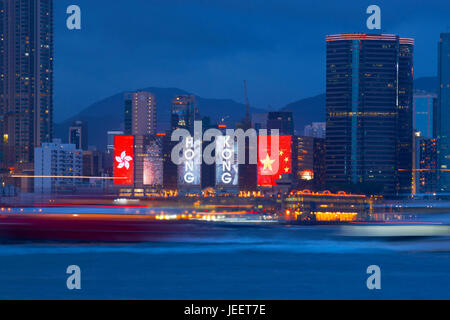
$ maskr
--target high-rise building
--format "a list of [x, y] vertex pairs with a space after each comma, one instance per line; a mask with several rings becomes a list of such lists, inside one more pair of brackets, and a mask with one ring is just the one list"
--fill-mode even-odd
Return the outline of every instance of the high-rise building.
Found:
[[292, 163], [295, 179], [296, 187], [300, 189], [313, 189], [318, 191], [323, 189], [325, 185], [325, 140], [326, 139], [302, 136], [294, 136], [293, 141]]
[[234, 141], [232, 137], [226, 135], [226, 128], [221, 128], [221, 132], [225, 135], [217, 137], [215, 150], [216, 162], [213, 166], [215, 172], [211, 175], [216, 179], [213, 187], [215, 187], [218, 193], [237, 193], [239, 189], [239, 176], [238, 151], [238, 145], [237, 141]]
[[421, 136], [428, 139], [433, 138], [435, 130], [434, 131], [435, 112], [437, 100], [437, 95], [434, 93], [420, 91], [416, 91], [414, 94], [414, 103], [413, 126], [414, 130], [419, 131]]
[[438, 158], [439, 180], [439, 191], [448, 193], [450, 190], [450, 172], [446, 170], [450, 169], [450, 105], [450, 33], [441, 33], [440, 40], [438, 47], [438, 81], [439, 85], [437, 111], [437, 126], [436, 130], [438, 142]]
[[171, 130], [182, 129], [186, 129], [193, 132], [195, 120], [200, 120], [198, 114], [198, 109], [195, 97], [192, 95], [181, 95], [176, 97], [172, 100], [171, 117]]
[[413, 151], [413, 166], [412, 177], [413, 181], [412, 188], [412, 194], [413, 196], [419, 193], [419, 189], [420, 185], [419, 186], [420, 176], [420, 153], [421, 155], [420, 146], [421, 142], [424, 138], [421, 136], [421, 132], [415, 129], [413, 137], [414, 143], [413, 141], [414, 146]]
[[39, 193], [72, 192], [83, 183], [79, 177], [83, 175], [83, 161], [82, 150], [76, 149], [75, 145], [71, 144], [62, 144], [60, 139], [55, 139], [50, 143], [43, 143], [42, 146], [35, 149], [34, 164], [34, 170], [35, 174], [34, 183], [34, 192]]
[[398, 112], [397, 123], [397, 161], [398, 178], [396, 188], [396, 194], [409, 195], [412, 193], [413, 179], [412, 171], [413, 167], [413, 136], [414, 132], [413, 123], [413, 105], [414, 81], [413, 77], [414, 61], [414, 39], [399, 38], [399, 42], [398, 65], [397, 69], [398, 75], [397, 108]]
[[[252, 122], [249, 118], [249, 114], [247, 110], [244, 118], [240, 122], [236, 123], [236, 129], [241, 129], [247, 134], [244, 140], [245, 145], [243, 148], [238, 146], [238, 153], [244, 151], [244, 156], [245, 162], [238, 164], [238, 180], [239, 190], [246, 192], [251, 191], [257, 190], [258, 184], [258, 164], [253, 164], [249, 162], [253, 155], [258, 155], [258, 148], [250, 141], [254, 140], [257, 141], [257, 135], [256, 131], [252, 132]], [[250, 108], [248, 104], [247, 109]]]
[[252, 114], [251, 117], [252, 126], [255, 130], [259, 131], [261, 129], [267, 129], [267, 124], [268, 114], [266, 113], [254, 113], [256, 114]]
[[103, 163], [102, 154], [100, 151], [96, 150], [84, 150], [82, 151], [83, 161], [83, 176], [97, 177], [101, 176], [103, 169], [102, 171]]
[[147, 197], [161, 189], [163, 185], [163, 167], [164, 163], [163, 154], [163, 144], [164, 136], [160, 134], [154, 135], [134, 135], [115, 136], [114, 165], [114, 171], [115, 183], [119, 196]]
[[134, 139], [135, 143], [134, 158], [135, 163], [134, 178], [134, 184], [135, 192], [141, 189], [147, 193], [150, 191], [146, 188], [159, 187], [163, 187], [163, 137], [155, 135], [147, 135], [145, 136], [135, 136]]
[[[171, 142], [166, 143], [164, 149], [164, 165], [165, 175], [170, 174], [175, 170], [176, 182], [169, 178], [165, 183], [166, 187], [175, 186], [181, 194], [190, 193], [198, 193], [201, 191], [202, 173], [202, 165], [199, 160], [201, 158], [202, 146], [201, 141], [195, 141], [192, 145], [186, 142], [185, 149], [188, 149], [195, 154], [194, 159], [187, 160], [178, 166], [174, 166], [168, 148], [171, 149], [177, 143]], [[198, 111], [196, 99], [193, 95], [179, 95], [172, 100], [171, 115], [171, 127], [172, 131], [179, 129], [184, 129], [189, 131], [192, 136], [194, 133], [194, 125], [195, 121], [201, 121]]]
[[79, 149], [84, 150], [88, 150], [88, 130], [87, 123], [84, 121], [74, 121], [72, 125], [69, 129], [69, 144], [74, 144], [78, 150]]
[[326, 133], [326, 123], [324, 122], [314, 122], [310, 125], [305, 126], [304, 131], [304, 136], [310, 137], [321, 138], [325, 139]]
[[419, 131], [421, 136], [428, 139], [434, 137], [434, 113], [435, 105], [437, 102], [437, 95], [433, 93], [423, 92], [419, 91], [414, 93], [414, 109], [413, 126], [414, 130]]
[[[209, 164], [202, 160], [201, 167], [201, 184], [202, 190], [209, 188], [214, 188], [216, 184], [215, 177], [216, 179], [216, 164]], [[210, 117], [206, 116], [202, 118], [202, 127], [203, 133], [210, 129], [217, 129], [222, 130], [222, 132], [226, 131], [226, 124], [222, 123], [219, 126], [211, 121]], [[209, 143], [203, 140], [202, 145], [202, 151]]]
[[412, 129], [413, 57], [414, 40], [401, 38], [395, 35], [343, 34], [327, 36], [327, 77], [326, 172], [328, 184], [351, 185], [369, 185], [373, 188], [377, 185], [384, 194], [410, 193], [412, 184], [412, 145], [413, 133]]
[[437, 190], [437, 143], [436, 139], [421, 139], [420, 142], [419, 161], [420, 159], [419, 174], [419, 181], [418, 192], [431, 194], [436, 192]]
[[152, 93], [143, 91], [136, 91], [138, 92], [126, 93], [124, 101], [125, 105], [125, 134], [130, 135], [152, 135], [156, 134], [157, 113], [156, 100], [155, 96]]
[[173, 149], [178, 142], [171, 141], [171, 135], [167, 134], [162, 138], [163, 164], [163, 185], [164, 189], [169, 190], [176, 190], [178, 186], [177, 178], [178, 174], [177, 166], [172, 161], [171, 154]]
[[124, 135], [124, 131], [116, 130], [110, 130], [112, 131], [107, 131], [107, 145], [105, 153], [104, 151], [103, 162], [103, 171], [106, 175], [111, 176], [113, 175], [115, 150], [115, 136], [119, 136]]
[[284, 111], [282, 112], [269, 112], [267, 118], [267, 129], [271, 130], [274, 129], [278, 129], [280, 135], [294, 135], [294, 125], [293, 116], [292, 112], [288, 111]]
[[296, 180], [299, 188], [307, 188], [311, 187], [314, 176], [314, 138], [310, 137], [299, 136], [295, 136], [293, 142], [293, 168], [295, 175]]
[[53, 120], [53, 0], [1, 0], [0, 5], [0, 145], [2, 156], [0, 163], [4, 168], [13, 166], [19, 169], [28, 169], [33, 167], [34, 149], [40, 147], [42, 143], [51, 141], [53, 132], [52, 124]]
[[313, 149], [314, 165], [313, 167], [314, 171], [314, 185], [317, 190], [324, 190], [326, 183], [326, 161], [325, 163], [326, 155], [326, 147], [325, 138], [314, 138], [314, 145]]
[[110, 130], [112, 131], [107, 131], [107, 150], [114, 150], [115, 146], [114, 141], [115, 143], [115, 141], [114, 137], [117, 136], [124, 135], [124, 131], [118, 130]]

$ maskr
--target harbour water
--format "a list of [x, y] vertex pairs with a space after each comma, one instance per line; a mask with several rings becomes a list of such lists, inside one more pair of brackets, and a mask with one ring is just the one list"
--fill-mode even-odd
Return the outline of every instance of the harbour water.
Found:
[[[373, 239], [341, 236], [342, 226], [292, 226], [270, 225], [252, 226], [224, 225], [211, 227], [211, 232], [201, 236], [191, 235], [181, 235], [165, 241], [141, 243], [69, 243], [3, 242], [0, 246], [0, 299], [7, 299], [450, 299], [450, 237], [402, 238], [396, 241], [386, 238]], [[78, 265], [81, 269], [81, 290], [68, 290], [66, 286], [67, 277], [66, 270], [69, 265]], [[368, 290], [366, 284], [368, 276], [366, 270], [369, 265], [378, 265], [381, 269], [381, 290]]]

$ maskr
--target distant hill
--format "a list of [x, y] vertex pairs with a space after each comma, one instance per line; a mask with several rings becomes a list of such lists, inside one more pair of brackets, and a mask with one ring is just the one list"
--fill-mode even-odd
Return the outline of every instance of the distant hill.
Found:
[[[124, 108], [124, 92], [122, 92], [99, 101], [89, 106], [76, 115], [62, 122], [55, 125], [55, 137], [61, 138], [64, 142], [68, 140], [68, 129], [74, 120], [82, 120], [87, 121], [88, 125], [89, 145], [97, 146], [104, 149], [107, 140], [106, 131], [118, 129], [123, 130]], [[217, 122], [223, 117], [226, 123], [233, 126], [245, 116], [245, 105], [234, 101], [230, 99], [209, 99], [196, 96], [201, 116], [209, 116], [212, 122]], [[171, 100], [177, 95], [191, 94], [178, 88], [163, 88], [150, 87], [148, 88], [138, 89], [155, 93], [157, 104], [157, 124], [159, 132], [163, 132], [170, 127], [170, 118]], [[265, 110], [251, 108], [251, 113], [258, 113], [265, 112]]]
[[[55, 136], [67, 142], [68, 136], [68, 129], [73, 121], [78, 120], [84, 120], [88, 122], [89, 138], [89, 145], [93, 145], [103, 149], [106, 145], [106, 134], [107, 130], [123, 129], [124, 108], [123, 101], [124, 92], [122, 92], [99, 101], [89, 106], [76, 115], [60, 123], [55, 124]], [[285, 106], [280, 110], [288, 110], [293, 112], [296, 131], [297, 134], [302, 134], [305, 126], [313, 122], [325, 122], [326, 97], [324, 93], [316, 96], [296, 101]], [[245, 114], [245, 105], [234, 101], [230, 99], [209, 99], [196, 96], [198, 103], [200, 114], [203, 116], [209, 116], [212, 122], [216, 122], [225, 117], [225, 123], [232, 126], [243, 118]], [[170, 116], [171, 100], [177, 95], [190, 94], [182, 89], [174, 88], [164, 88], [148, 87], [150, 88], [138, 89], [154, 93], [156, 97], [158, 108], [158, 131], [166, 131], [170, 126]], [[437, 77], [424, 77], [415, 80], [415, 89], [431, 92], [437, 92]], [[267, 110], [252, 108], [251, 113], [262, 113], [267, 112]]]

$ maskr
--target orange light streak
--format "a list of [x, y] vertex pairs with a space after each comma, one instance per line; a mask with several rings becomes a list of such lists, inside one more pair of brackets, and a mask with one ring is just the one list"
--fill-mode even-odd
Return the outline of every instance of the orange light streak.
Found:
[[64, 179], [95, 179], [110, 180], [114, 180], [118, 179], [119, 180], [123, 179], [127, 179], [127, 177], [100, 177], [80, 176], [44, 176], [26, 175], [13, 175], [10, 177], [15, 178], [45, 178]]

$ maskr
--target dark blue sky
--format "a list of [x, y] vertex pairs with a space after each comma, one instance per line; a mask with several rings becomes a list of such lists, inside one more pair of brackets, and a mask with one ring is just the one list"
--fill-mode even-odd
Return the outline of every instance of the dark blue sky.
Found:
[[[385, 33], [393, 33], [416, 38], [415, 77], [435, 75], [437, 67], [437, 43], [440, 32], [445, 32], [450, 25], [450, 0], [371, 1], [359, 0], [346, 1], [330, 0], [299, 1], [271, 0], [55, 0], [55, 120], [59, 121], [86, 107], [90, 104], [118, 92], [152, 86], [181, 88], [207, 98], [230, 98], [243, 102], [243, 79], [248, 81], [250, 99], [253, 106], [265, 108], [270, 105], [274, 108], [279, 108], [290, 102], [324, 92], [325, 84], [325, 35], [335, 33], [366, 32], [366, 8], [371, 4], [378, 4], [382, 10], [382, 27]], [[82, 12], [82, 31], [69, 31], [66, 27], [66, 7], [72, 4], [80, 5]]]

